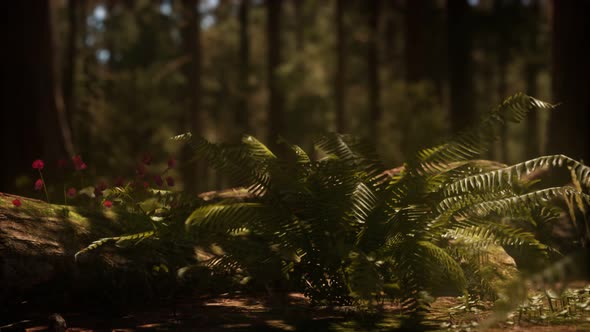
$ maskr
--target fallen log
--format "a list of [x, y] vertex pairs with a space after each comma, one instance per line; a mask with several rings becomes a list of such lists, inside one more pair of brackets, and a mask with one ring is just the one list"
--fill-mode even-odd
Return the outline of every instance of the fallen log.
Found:
[[[130, 230], [124, 221], [120, 220], [116, 213], [108, 209], [97, 209], [56, 205], [33, 199], [0, 193], [0, 317], [9, 317], [10, 312], [28, 310], [26, 306], [34, 306], [44, 301], [52, 301], [63, 304], [77, 303], [81, 300], [88, 302], [126, 305], [122, 298], [133, 300], [142, 299], [149, 288], [147, 284], [153, 258], [138, 251], [134, 253], [132, 248], [126, 251], [107, 247], [82, 257], [75, 262], [74, 254], [99, 238], [118, 236]], [[19, 200], [20, 206], [14, 205], [13, 200]]]

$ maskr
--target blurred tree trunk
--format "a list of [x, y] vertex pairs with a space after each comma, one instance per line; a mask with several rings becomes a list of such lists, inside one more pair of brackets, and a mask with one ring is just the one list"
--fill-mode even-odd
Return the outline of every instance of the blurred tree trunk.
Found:
[[[503, 101], [504, 99], [508, 97], [507, 79], [508, 65], [508, 51], [505, 46], [502, 42], [502, 37], [499, 38], [500, 41], [498, 47], [498, 61], [497, 65], [498, 71], [498, 79], [497, 92], [500, 99], [499, 102]], [[494, 159], [507, 163], [508, 161], [508, 124], [504, 124], [500, 129], [500, 150], [498, 156]]]
[[405, 65], [406, 81], [409, 83], [415, 83], [425, 79], [427, 75], [426, 70], [427, 66], [426, 53], [426, 46], [427, 39], [425, 35], [425, 25], [431, 22], [426, 21], [426, 13], [427, 9], [430, 4], [428, 0], [422, 0], [418, 1], [406, 1], [405, 18]]
[[450, 88], [450, 119], [452, 132], [456, 133], [464, 129], [473, 122], [476, 116], [474, 106], [474, 93], [472, 71], [472, 60], [471, 56], [472, 48], [471, 23], [471, 10], [466, 0], [448, 0], [447, 7], [448, 40], [449, 62]]
[[[205, 118], [202, 113], [201, 103], [201, 34], [199, 4], [199, 0], [183, 0], [183, 5], [182, 14], [184, 19], [183, 23], [182, 32], [183, 44], [185, 53], [191, 56], [191, 61], [185, 66], [185, 72], [188, 82], [188, 95], [190, 99], [186, 117], [183, 121], [184, 130], [190, 131], [195, 136], [203, 136], [205, 127], [203, 121]], [[197, 162], [193, 164], [184, 165], [182, 169], [185, 187], [188, 192], [198, 192], [203, 190], [206, 186], [206, 169], [202, 162]], [[187, 161], [192, 158], [192, 152], [186, 146], [183, 152], [183, 160]]]
[[60, 125], [56, 99], [60, 89], [57, 80], [55, 61], [56, 52], [52, 19], [52, 1], [23, 0], [15, 2], [2, 2], [5, 26], [10, 28], [4, 29], [3, 42], [4, 48], [2, 65], [2, 78], [5, 83], [2, 90], [0, 120], [0, 140], [2, 144], [3, 168], [0, 172], [0, 191], [16, 192], [16, 178], [22, 174], [31, 175], [31, 163], [34, 159], [43, 158], [46, 162], [46, 167], [51, 168], [55, 165], [55, 161], [64, 156], [66, 151], [63, 131]]
[[78, 54], [79, 28], [80, 4], [80, 0], [68, 0], [67, 5], [68, 23], [69, 29], [65, 61], [63, 73], [63, 92], [64, 108], [67, 119], [67, 126], [73, 130], [73, 115], [75, 112], [77, 101], [75, 93], [76, 73]]
[[343, 134], [346, 130], [345, 118], [346, 110], [345, 106], [346, 86], [346, 31], [344, 23], [344, 15], [346, 0], [336, 0], [335, 6], [336, 36], [337, 34], [336, 49], [336, 56], [337, 60], [335, 80], [335, 103], [336, 131]]
[[269, 93], [268, 114], [268, 122], [269, 126], [268, 135], [268, 142], [270, 146], [274, 146], [275, 142], [284, 130], [283, 107], [284, 109], [284, 97], [279, 77], [278, 70], [281, 64], [281, 26], [280, 22], [283, 0], [266, 0], [267, 18], [266, 30], [267, 36], [268, 86]]
[[241, 0], [239, 7], [239, 62], [240, 66], [239, 71], [239, 82], [240, 90], [239, 95], [238, 108], [236, 111], [236, 122], [239, 129], [243, 132], [248, 133], [250, 132], [248, 103], [249, 97], [249, 75], [250, 53], [249, 30], [248, 28], [250, 0]]
[[552, 35], [553, 51], [552, 86], [554, 102], [561, 103], [558, 110], [552, 114], [549, 128], [548, 153], [562, 153], [576, 159], [582, 159], [586, 164], [590, 163], [590, 124], [590, 44], [587, 39], [590, 31], [590, 1], [558, 0], [553, 0], [553, 28]]
[[379, 22], [380, 0], [368, 1], [369, 8], [368, 19], [368, 29], [369, 33], [368, 38], [367, 61], [368, 73], [368, 100], [370, 119], [370, 130], [369, 134], [376, 143], [379, 136], [379, 124], [381, 120], [382, 114], [380, 103], [380, 90], [379, 71], [378, 40]]
[[[527, 55], [527, 62], [524, 68], [524, 73], [526, 88], [526, 92], [529, 96], [538, 97], [537, 81], [542, 64], [540, 57], [541, 50], [539, 46], [538, 37], [540, 30], [534, 25], [533, 35], [528, 46], [531, 53]], [[527, 115], [526, 124], [526, 130], [528, 139], [525, 143], [525, 147], [526, 159], [531, 159], [540, 156], [540, 139], [538, 130], [539, 120], [537, 112], [532, 112]], [[531, 14], [534, 22], [541, 22], [541, 15], [540, 11], [541, 7], [536, 1], [531, 4]]]
[[304, 18], [303, 7], [305, 0], [293, 0], [295, 19], [295, 48], [297, 52], [301, 53], [304, 49], [304, 32], [305, 28], [304, 23], [305, 25]]

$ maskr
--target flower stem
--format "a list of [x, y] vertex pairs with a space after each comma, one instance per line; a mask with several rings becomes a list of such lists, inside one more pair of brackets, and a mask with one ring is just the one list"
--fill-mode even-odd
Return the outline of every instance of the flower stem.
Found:
[[50, 204], [49, 196], [48, 193], [46, 183], [43, 176], [42, 172], [39, 168], [39, 171], [40, 177], [43, 183], [43, 187], [46, 198], [47, 203]]

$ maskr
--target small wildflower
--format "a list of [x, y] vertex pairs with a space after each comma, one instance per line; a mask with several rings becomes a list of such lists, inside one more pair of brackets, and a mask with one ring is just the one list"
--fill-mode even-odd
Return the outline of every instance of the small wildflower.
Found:
[[142, 163], [145, 165], [150, 165], [152, 161], [152, 157], [151, 155], [146, 153], [146, 155], [145, 153], [142, 159]]
[[171, 169], [175, 167], [177, 162], [176, 161], [172, 156], [168, 161], [168, 167]]
[[83, 170], [87, 168], [87, 164], [82, 161], [81, 156], [77, 155], [72, 158], [73, 163], [76, 170]]
[[106, 183], [103, 181], [102, 181], [97, 185], [96, 185], [94, 189], [94, 193], [95, 197], [99, 197], [102, 196], [103, 193], [102, 193], [107, 187]]
[[75, 188], [69, 188], [66, 192], [67, 197], [72, 198], [74, 198], [76, 196], [77, 192]]
[[12, 202], [12, 204], [16, 207], [20, 207], [22, 204], [20, 200], [18, 199], [14, 199]]
[[34, 169], [41, 170], [44, 168], [44, 162], [42, 160], [38, 159], [32, 163], [32, 166]]
[[113, 206], [113, 202], [109, 200], [105, 200], [103, 203], [103, 206], [107, 208], [111, 208]]
[[63, 169], [67, 167], [68, 163], [69, 162], [65, 159], [59, 159], [57, 163], [59, 169]]
[[144, 181], [143, 184], [144, 189], [148, 189], [149, 187], [149, 183], [146, 181]]
[[37, 179], [35, 182], [34, 186], [35, 190], [39, 191], [40, 190], [44, 187], [44, 183], [42, 179]]
[[146, 171], [146, 167], [142, 164], [141, 164], [137, 167], [136, 171], [139, 177], [143, 177], [145, 175]]
[[157, 186], [161, 187], [163, 184], [163, 180], [161, 176], [157, 175], [154, 177], [154, 181]]
[[174, 177], [173, 179], [171, 176], [167, 176], [169, 177], [166, 177], [166, 181], [168, 186], [171, 187], [175, 185]]

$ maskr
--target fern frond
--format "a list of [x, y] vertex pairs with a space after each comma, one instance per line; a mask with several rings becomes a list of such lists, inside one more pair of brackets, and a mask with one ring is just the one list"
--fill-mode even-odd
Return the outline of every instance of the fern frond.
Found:
[[493, 201], [483, 202], [472, 206], [467, 210], [459, 212], [458, 215], [467, 218], [473, 215], [483, 217], [493, 211], [499, 214], [510, 215], [514, 212], [521, 210], [524, 207], [531, 206], [542, 205], [556, 198], [563, 197], [565, 198], [579, 196], [586, 204], [590, 204], [590, 195], [582, 193], [568, 187], [554, 187], [536, 191], [522, 195], [506, 198]]
[[264, 204], [258, 203], [253, 203], [242, 202], [230, 204], [216, 204], [205, 206], [198, 208], [186, 219], [185, 224], [188, 231], [197, 227], [202, 227], [215, 230], [229, 232], [247, 228], [260, 221], [263, 212], [268, 210]]
[[79, 255], [84, 254], [88, 252], [96, 249], [110, 242], [115, 242], [120, 245], [122, 242], [135, 240], [137, 244], [138, 243], [143, 240], [152, 237], [156, 235], [156, 231], [149, 231], [128, 235], [113, 237], [109, 237], [100, 239], [93, 242], [85, 248], [77, 252], [74, 257], [77, 262], [77, 260]]
[[533, 159], [507, 167], [492, 171], [466, 177], [452, 183], [445, 188], [446, 195], [451, 195], [474, 191], [492, 191], [512, 185], [515, 181], [520, 180], [522, 176], [527, 175], [541, 168], [548, 167], [559, 167], [566, 166], [570, 168], [582, 185], [590, 188], [590, 167], [587, 166], [573, 159], [563, 155], [550, 155]]
[[418, 173], [426, 175], [440, 172], [446, 165], [452, 162], [471, 159], [486, 151], [492, 142], [496, 141], [496, 131], [500, 126], [504, 125], [508, 122], [518, 122], [522, 120], [527, 113], [535, 109], [543, 109], [547, 110], [555, 108], [554, 106], [521, 93], [518, 93], [506, 99], [476, 126], [472, 127], [448, 142], [437, 147], [420, 151], [417, 155], [417, 160], [413, 162], [415, 168]]

